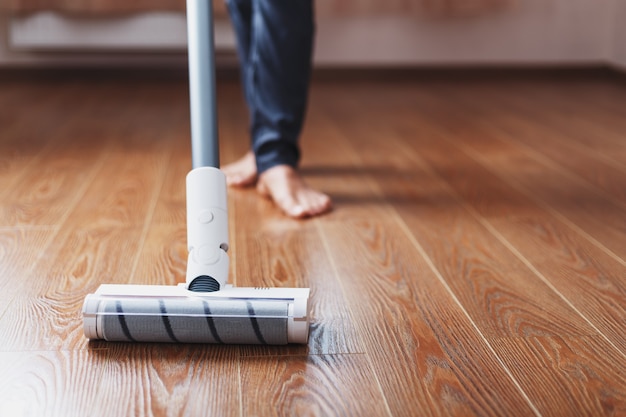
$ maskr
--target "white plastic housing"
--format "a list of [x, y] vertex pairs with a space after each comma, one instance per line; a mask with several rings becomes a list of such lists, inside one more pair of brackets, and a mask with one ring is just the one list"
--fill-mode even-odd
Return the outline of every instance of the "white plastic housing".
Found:
[[156, 298], [160, 299], [175, 298], [201, 298], [207, 301], [214, 300], [226, 300], [230, 299], [243, 300], [274, 300], [288, 303], [288, 343], [306, 344], [308, 340], [309, 330], [309, 320], [308, 303], [310, 292], [310, 288], [258, 288], [244, 287], [240, 288], [229, 286], [219, 291], [207, 293], [200, 293], [187, 290], [184, 283], [175, 286], [155, 285], [124, 285], [104, 284], [99, 287], [95, 293], [86, 296], [83, 306], [84, 335], [89, 339], [103, 339], [102, 324], [103, 313], [101, 309], [102, 301], [107, 301], [126, 298]]
[[228, 282], [229, 260], [227, 253], [229, 245], [226, 177], [218, 168], [208, 167], [200, 167], [192, 170], [187, 176], [186, 182], [187, 198], [187, 234], [189, 254], [186, 279], [187, 285], [198, 276], [207, 275], [218, 281], [222, 287]]

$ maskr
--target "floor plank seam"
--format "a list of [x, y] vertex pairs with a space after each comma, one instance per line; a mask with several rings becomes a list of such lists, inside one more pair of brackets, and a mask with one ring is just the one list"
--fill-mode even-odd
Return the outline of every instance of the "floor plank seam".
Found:
[[[139, 240], [136, 255], [131, 268], [130, 277], [134, 277], [136, 273], [147, 238], [149, 233], [151, 224], [154, 217], [154, 213], [162, 191], [165, 184], [165, 180], [168, 169], [161, 169], [158, 177], [153, 180], [159, 184], [155, 189], [151, 198], [147, 206], [147, 213]], [[168, 162], [167, 167], [172, 166], [171, 162], [173, 158], [170, 152], [167, 159]]]
[[528, 395], [524, 390], [511, 371], [497, 353], [470, 315], [434, 264], [417, 239], [403, 220], [398, 219], [397, 222], [413, 245], [427, 264], [438, 280], [445, 288], [464, 315], [468, 320], [475, 331], [480, 338], [485, 344], [487, 348], [513, 383], [529, 406], [533, 411], [537, 417], [541, 417], [541, 414]]
[[[518, 259], [541, 281], [546, 285], [578, 315], [589, 325], [622, 356], [626, 357], [626, 353], [617, 346], [589, 319], [566, 297], [538, 270], [535, 266], [508, 241], [505, 237], [501, 235], [489, 221], [482, 216], [467, 202], [445, 181], [436, 173], [429, 169], [433, 175], [437, 176], [448, 188], [448, 192], [454, 196], [469, 213]], [[461, 151], [471, 158], [498, 178], [502, 178], [491, 170], [488, 164], [482, 163], [478, 158], [474, 157], [474, 152], [468, 149], [463, 145], [459, 145]]]
[[[583, 145], [577, 141], [567, 143], [572, 146], [587, 155], [591, 155], [598, 160], [600, 160], [618, 170], [622, 172], [626, 173], [626, 164], [622, 161], [617, 160], [605, 154], [606, 153], [594, 148], [593, 149]], [[540, 120], [536, 122], [547, 132], [553, 132], [560, 133], [559, 129], [545, 122], [545, 120]], [[500, 96], [498, 103], [503, 106], [507, 106], [515, 113], [520, 112], [519, 105], [503, 102]], [[562, 135], [558, 134], [556, 135], [551, 135], [550, 139], [561, 144], [568, 142]], [[498, 128], [498, 130], [507, 136], [506, 142], [513, 142], [517, 144], [522, 144], [511, 139], [506, 129]], [[455, 99], [464, 102], [466, 106], [471, 106], [473, 104], [465, 98], [461, 98], [458, 94], [454, 94]], [[524, 113], [527, 117], [534, 119], [534, 115], [528, 115], [525, 111]], [[525, 119], [517, 117], [515, 120], [523, 120]], [[529, 146], [525, 145], [528, 149], [532, 149]], [[497, 95], [494, 100], [498, 100]], [[616, 144], [622, 144], [620, 143], [612, 142]], [[491, 98], [494, 99], [493, 95]]]
[[[407, 237], [431, 270], [441, 284], [452, 298], [464, 315], [468, 320], [476, 333], [485, 344], [487, 348], [513, 383], [529, 406], [533, 411], [537, 417], [542, 415], [505, 363], [497, 353], [487, 338], [480, 329], [467, 310], [456, 295], [436, 266], [400, 215], [397, 215], [396, 221]], [[426, 171], [440, 180], [451, 196], [465, 206], [465, 202], [452, 188], [447, 181], [443, 180], [437, 173], [433, 171], [432, 167], [408, 149], [404, 149], [403, 152], [417, 160]], [[397, 147], [406, 148], [405, 144], [400, 142]]]
[[[49, 236], [47, 241], [43, 246], [33, 262], [30, 265], [25, 272], [25, 276], [31, 274], [35, 269], [39, 263], [44, 257], [46, 252], [50, 247], [63, 229], [72, 211], [83, 197], [89, 186], [94, 180], [98, 172], [104, 164], [106, 157], [104, 153], [93, 166], [94, 167], [86, 177], [81, 186], [74, 195], [74, 198], [70, 202], [69, 207], [60, 219], [57, 226], [53, 228], [53, 233]], [[0, 320], [2, 320], [4, 316], [10, 309], [14, 302], [18, 299], [14, 298], [5, 304], [4, 308], [0, 313]], [[18, 284], [19, 288], [24, 285], [27, 285], [25, 281], [20, 280]]]
[[609, 248], [578, 226], [572, 221], [555, 209], [542, 199], [538, 197], [523, 185], [516, 181], [507, 177], [502, 177], [491, 168], [489, 164], [484, 162], [478, 154], [460, 143], [459, 147], [464, 153], [498, 178], [514, 188], [530, 199], [559, 220], [564, 224], [587, 240], [623, 266], [626, 266], [626, 260], [623, 259]]
[[481, 217], [478, 213], [475, 213], [473, 209], [469, 208], [468, 209], [484, 227], [524, 264], [531, 271], [577, 314], [589, 325], [607, 342], [619, 353], [626, 359], [626, 353], [624, 352], [609, 339], [601, 330], [597, 328], [591, 320], [583, 313], [548, 280], [546, 276], [542, 273], [521, 253], [485, 219]]
[[[346, 290], [339, 276], [339, 270], [333, 257], [331, 249], [325, 235], [321, 229], [320, 223], [321, 219], [314, 219], [317, 233], [321, 240], [335, 278], [343, 294], [343, 298], [346, 299]], [[384, 402], [384, 406], [389, 416], [393, 416], [387, 397], [383, 389], [378, 375], [376, 372], [372, 372], [379, 392]], [[374, 368], [370, 354], [366, 354], [367, 362], [369, 365], [370, 369], [374, 370]], [[349, 311], [349, 316], [352, 323], [357, 323], [354, 318], [354, 314], [348, 303]], [[359, 335], [358, 346], [364, 346], [363, 341]]]
[[551, 168], [565, 176], [580, 183], [584, 184], [585, 187], [598, 196], [603, 198], [622, 209], [626, 210], [626, 202], [617, 199], [610, 193], [597, 186], [585, 178], [565, 167], [548, 156], [536, 150], [525, 144], [511, 138], [508, 134], [498, 135], [498, 140], [517, 146], [523, 149], [523, 151], [540, 164]]
[[[449, 286], [432, 261], [428, 256], [421, 245], [414, 236], [405, 222], [392, 204], [387, 201], [384, 194], [376, 183], [372, 183], [368, 180], [369, 188], [377, 195], [381, 198], [382, 204], [389, 210], [396, 213], [396, 221], [409, 240], [418, 251], [438, 280], [453, 299], [471, 324], [475, 332], [484, 343], [526, 402], [537, 417], [542, 415], [506, 365], [496, 352], [462, 304]], [[358, 152], [353, 151], [351, 141], [343, 139], [352, 150], [351, 155], [354, 155], [353, 159], [357, 160], [361, 166], [363, 163], [358, 156]], [[376, 373], [374, 373], [378, 386], [382, 391], [382, 387]], [[407, 154], [411, 154], [409, 150], [404, 149], [403, 153]], [[404, 143], [398, 143], [398, 147], [404, 147]], [[371, 366], [371, 361], [368, 354], [368, 359]], [[391, 410], [387, 403], [386, 404], [387, 409]], [[386, 396], [382, 396], [386, 401]], [[337, 268], [333, 265], [333, 269]]]

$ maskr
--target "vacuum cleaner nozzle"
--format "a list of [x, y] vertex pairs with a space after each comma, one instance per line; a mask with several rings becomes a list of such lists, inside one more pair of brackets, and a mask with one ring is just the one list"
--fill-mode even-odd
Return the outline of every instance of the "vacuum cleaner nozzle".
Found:
[[84, 330], [87, 338], [111, 341], [246, 344], [273, 344], [306, 343], [308, 339], [308, 301], [310, 290], [306, 288], [237, 288], [228, 284], [229, 258], [227, 252], [229, 248], [225, 175], [215, 167], [200, 167], [192, 170], [187, 177], [187, 190], [188, 258], [186, 283], [171, 286], [157, 285], [101, 285], [95, 293], [87, 295], [83, 308]]
[[214, 343], [225, 344], [261, 344], [276, 345], [307, 342], [309, 330], [308, 309], [309, 288], [237, 288], [228, 286], [217, 292], [202, 293], [186, 290], [184, 283], [176, 286], [150, 285], [101, 285], [95, 293], [87, 296], [83, 304], [84, 332], [87, 338], [111, 341], [144, 342]]

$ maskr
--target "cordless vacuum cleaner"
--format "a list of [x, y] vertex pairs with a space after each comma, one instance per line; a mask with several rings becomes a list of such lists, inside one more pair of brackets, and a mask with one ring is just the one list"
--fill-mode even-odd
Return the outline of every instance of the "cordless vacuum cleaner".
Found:
[[101, 285], [94, 294], [86, 295], [83, 307], [84, 333], [88, 339], [103, 339], [109, 341], [247, 344], [272, 344], [307, 343], [309, 333], [308, 302], [310, 289], [306, 288], [238, 288], [227, 284], [229, 267], [228, 246], [227, 189], [225, 176], [219, 169], [216, 105], [212, 0], [187, 0], [187, 15], [193, 169], [186, 177], [188, 258], [186, 282], [174, 286], [156, 285]]

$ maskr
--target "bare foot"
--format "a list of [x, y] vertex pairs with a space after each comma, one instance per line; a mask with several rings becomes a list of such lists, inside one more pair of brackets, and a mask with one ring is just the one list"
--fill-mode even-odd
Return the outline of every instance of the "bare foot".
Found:
[[257, 187], [258, 192], [271, 198], [279, 207], [284, 213], [293, 218], [304, 218], [319, 215], [330, 211], [332, 207], [330, 197], [308, 186], [296, 171], [292, 167], [285, 165], [279, 165], [269, 169], [261, 174], [258, 180]]
[[243, 187], [251, 185], [255, 183], [257, 179], [257, 168], [253, 151], [249, 151], [240, 159], [232, 163], [225, 165], [221, 169], [226, 176], [228, 186], [229, 185], [239, 187]]

